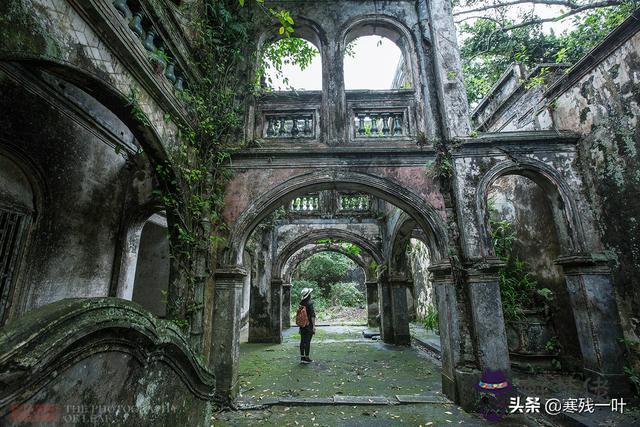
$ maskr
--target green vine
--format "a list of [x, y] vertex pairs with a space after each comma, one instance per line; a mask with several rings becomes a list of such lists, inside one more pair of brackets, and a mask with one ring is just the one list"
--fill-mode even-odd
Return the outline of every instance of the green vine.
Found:
[[[258, 30], [279, 23], [278, 33], [286, 38], [294, 32], [293, 21], [288, 12], [265, 8], [262, 0], [247, 2], [240, 0], [206, 0], [201, 3], [184, 3], [183, 8], [185, 15], [190, 16], [195, 35], [193, 57], [197, 61], [191, 65], [203, 78], [189, 81], [188, 87], [180, 95], [188, 111], [188, 120], [165, 115], [164, 121], [175, 123], [178, 131], [178, 143], [168, 143], [168, 160], [154, 168], [162, 185], [154, 194], [166, 208], [168, 218], [171, 252], [172, 276], [167, 299], [167, 317], [192, 335], [192, 344], [196, 350], [200, 349], [203, 318], [204, 290], [217, 262], [217, 255], [226, 242], [225, 237], [228, 231], [222, 215], [225, 187], [232, 174], [229, 166], [232, 153], [245, 147], [248, 143], [243, 140], [244, 128], [244, 114], [254, 92], [256, 78], [262, 71], [256, 68]], [[138, 93], [132, 90], [130, 100], [133, 116], [142, 123], [148, 123], [148, 119], [140, 107]]]

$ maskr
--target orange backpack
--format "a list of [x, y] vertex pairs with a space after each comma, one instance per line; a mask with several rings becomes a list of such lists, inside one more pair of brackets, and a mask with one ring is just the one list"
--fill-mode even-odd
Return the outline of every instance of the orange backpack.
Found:
[[300, 327], [305, 327], [309, 325], [309, 321], [306, 306], [302, 305], [299, 305], [296, 315], [296, 325]]

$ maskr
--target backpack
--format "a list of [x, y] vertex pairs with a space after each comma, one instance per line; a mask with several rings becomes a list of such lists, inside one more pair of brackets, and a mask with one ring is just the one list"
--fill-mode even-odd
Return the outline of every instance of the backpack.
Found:
[[306, 307], [303, 305], [299, 305], [296, 315], [296, 325], [300, 327], [305, 327], [310, 324], [309, 323], [308, 315]]

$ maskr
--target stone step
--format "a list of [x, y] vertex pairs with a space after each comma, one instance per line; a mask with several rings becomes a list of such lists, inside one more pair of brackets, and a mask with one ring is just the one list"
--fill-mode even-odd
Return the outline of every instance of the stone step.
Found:
[[273, 406], [277, 405], [292, 406], [346, 405], [351, 406], [390, 405], [425, 404], [440, 404], [449, 403], [451, 402], [441, 395], [433, 394], [427, 394], [425, 395], [396, 395], [392, 397], [376, 396], [348, 396], [338, 395], [331, 397], [272, 397], [261, 399], [257, 399], [250, 397], [242, 397], [237, 399], [235, 403], [238, 409], [255, 409], [256, 406]]

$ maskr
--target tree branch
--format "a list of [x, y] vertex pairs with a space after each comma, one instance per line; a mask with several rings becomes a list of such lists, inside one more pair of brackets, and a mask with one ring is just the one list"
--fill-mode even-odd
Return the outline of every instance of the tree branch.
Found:
[[504, 26], [498, 31], [507, 32], [516, 29], [528, 26], [540, 24], [548, 22], [555, 22], [586, 11], [598, 8], [611, 7], [620, 5], [623, 1], [615, 0], [608, 0], [599, 2], [588, 5], [582, 6], [555, 17], [545, 18], [539, 18], [526, 21], [516, 24], [508, 26]]
[[508, 2], [490, 4], [475, 8], [466, 10], [463, 10], [453, 13], [453, 16], [457, 16], [471, 13], [485, 11], [522, 4], [536, 4], [551, 5], [562, 6], [567, 7], [571, 9], [575, 9], [581, 7], [578, 3], [577, 5], [573, 0], [513, 0]]

